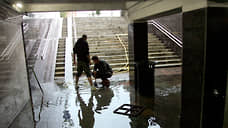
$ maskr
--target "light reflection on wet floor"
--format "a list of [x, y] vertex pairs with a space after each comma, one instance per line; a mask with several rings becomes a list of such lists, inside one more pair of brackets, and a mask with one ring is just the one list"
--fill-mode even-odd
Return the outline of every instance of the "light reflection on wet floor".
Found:
[[[54, 92], [50, 95], [45, 96], [45, 101], [46, 103], [42, 111], [41, 120], [38, 124], [39, 128], [103, 128], [148, 128], [148, 122], [147, 120], [151, 117], [156, 117], [157, 121], [161, 126], [163, 128], [179, 128], [180, 97], [180, 86], [174, 85], [167, 87], [156, 87], [156, 95], [155, 102], [152, 98], [139, 96], [129, 84], [128, 75], [127, 73], [113, 76], [111, 80], [111, 84], [110, 88], [102, 89], [93, 92], [92, 93], [85, 77], [80, 79], [79, 90], [76, 92], [73, 84], [69, 84], [68, 88], [63, 88], [61, 85], [52, 90], [48, 90]], [[115, 114], [112, 112], [123, 104], [135, 104], [144, 106], [146, 108], [140, 116], [136, 117], [130, 117], [122, 115]]]

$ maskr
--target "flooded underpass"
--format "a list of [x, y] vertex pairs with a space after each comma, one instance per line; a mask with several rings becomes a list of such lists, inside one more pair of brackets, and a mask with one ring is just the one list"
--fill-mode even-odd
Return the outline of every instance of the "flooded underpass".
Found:
[[[149, 128], [148, 119], [151, 117], [155, 117], [158, 124], [163, 128], [179, 128], [180, 106], [180, 74], [175, 74], [166, 76], [165, 80], [161, 77], [162, 71], [157, 71], [156, 81], [155, 83], [156, 87], [156, 91], [155, 98], [149, 97], [144, 97], [139, 95], [135, 90], [132, 85], [129, 84], [129, 73], [124, 73], [116, 74], [110, 79], [111, 83], [110, 88], [102, 88], [95, 91], [91, 91], [89, 84], [86, 77], [82, 78], [79, 84], [80, 88], [76, 91], [73, 83], [68, 83], [67, 85], [63, 85], [60, 83], [52, 83], [48, 86], [42, 86], [45, 87], [50, 87], [48, 88], [44, 88], [44, 95], [46, 91], [51, 91], [54, 93], [46, 93], [43, 104], [42, 110], [40, 114], [40, 120], [37, 125], [37, 127], [42, 128], [79, 128], [77, 127], [86, 128], [104, 128], [108, 127], [113, 128], [119, 127], [120, 128]], [[113, 113], [113, 111], [119, 107], [124, 104], [139, 105], [145, 107], [144, 111], [140, 115], [136, 117], [131, 117], [123, 115]], [[40, 111], [40, 107], [36, 107], [35, 112]], [[162, 84], [158, 83], [161, 79], [163, 80]], [[39, 119], [38, 114], [35, 119]]]
[[[228, 128], [228, 75], [226, 45], [227, 40], [226, 35], [228, 27], [227, 17], [228, 13], [227, 5], [224, 1], [208, 0], [201, 1], [191, 0], [186, 1], [177, 0], [171, 2], [167, 0], [146, 0], [142, 1], [136, 0], [19, 0], [1, 0], [0, 5], [0, 70], [0, 128], [133, 128]], [[77, 48], [78, 42], [83, 42], [85, 47]], [[80, 77], [78, 87], [78, 79], [83, 69], [86, 73]], [[99, 75], [103, 79], [96, 82]], [[80, 55], [80, 50], [85, 51]], [[102, 71], [108, 68], [107, 72]], [[107, 87], [102, 88], [102, 84]]]
[[[181, 67], [155, 68], [155, 97], [149, 97], [141, 96], [135, 89], [135, 84], [130, 82], [128, 68], [128, 52], [127, 23], [122, 17], [118, 18], [81, 18], [85, 21], [81, 23], [91, 26], [86, 28], [94, 28], [86, 30], [82, 29], [84, 25], [79, 25], [79, 19], [70, 17], [64, 18], [59, 17], [50, 19], [31, 18], [24, 20], [30, 29], [25, 34], [25, 38], [26, 46], [31, 49], [38, 49], [36, 53], [28, 53], [32, 58], [27, 60], [29, 65], [34, 66], [34, 71], [30, 70], [30, 81], [32, 92], [32, 106], [34, 109], [34, 113], [36, 128], [108, 128], [149, 128], [148, 120], [152, 117], [156, 119], [155, 122], [163, 128], [179, 128], [181, 104], [181, 98], [180, 93], [181, 89]], [[75, 83], [74, 76], [76, 72], [76, 68], [72, 61], [71, 51], [76, 39], [84, 32], [88, 35], [88, 43], [90, 47], [91, 56], [97, 55], [108, 62], [115, 72], [113, 76], [110, 80], [111, 83], [110, 88], [100, 88], [95, 91], [91, 91], [91, 88], [87, 80], [86, 76], [82, 76], [79, 81], [79, 89], [75, 90]], [[124, 104], [137, 105], [145, 108], [138, 116], [129, 116], [113, 113], [116, 109]], [[155, 58], [159, 59], [160, 54], [166, 48], [156, 43], [160, 40], [154, 36], [150, 36], [151, 41], [150, 46], [154, 48], [161, 48], [157, 50], [155, 49], [150, 49], [150, 58]], [[93, 35], [99, 28], [103, 28], [102, 33], [95, 36]], [[94, 27], [95, 25], [89, 23], [94, 21], [102, 25]], [[160, 64], [164, 66], [166, 62], [160, 60]], [[107, 32], [112, 39], [103, 35]], [[41, 28], [40, 31], [31, 31], [38, 28]], [[26, 125], [19, 122], [21, 126]], [[121, 38], [117, 36], [120, 33]], [[46, 28], [50, 29], [42, 29], [41, 27]], [[110, 20], [113, 23], [110, 25]], [[30, 32], [34, 33], [31, 36]], [[34, 44], [34, 39], [37, 43]], [[119, 70], [123, 68], [124, 66], [124, 70]], [[37, 81], [35, 76], [37, 74]]]

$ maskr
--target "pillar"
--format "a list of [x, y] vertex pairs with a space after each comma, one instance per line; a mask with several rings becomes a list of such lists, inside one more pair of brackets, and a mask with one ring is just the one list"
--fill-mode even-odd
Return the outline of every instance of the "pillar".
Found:
[[[228, 8], [221, 7], [220, 8], [218, 2], [216, 7], [209, 5], [206, 0], [205, 1], [206, 5], [202, 5], [202, 7], [196, 8], [190, 5], [197, 0], [185, 0], [184, 4], [183, 23], [183, 61], [182, 96], [181, 125], [181, 128], [207, 128], [211, 127], [216, 128], [223, 128], [224, 122], [225, 98], [226, 94], [227, 82], [227, 44], [228, 40], [227, 36], [228, 24], [227, 20], [228, 12]], [[200, 1], [198, 5], [200, 7]], [[191, 6], [193, 8], [188, 8]]]
[[130, 24], [128, 30], [129, 47], [130, 73], [130, 80], [137, 90], [139, 90], [141, 93], [142, 94], [148, 95], [153, 94], [154, 88], [153, 82], [153, 78], [154, 76], [149, 73], [148, 70], [149, 70], [148, 66], [143, 67], [143, 71], [137, 72], [135, 64], [137, 63], [146, 62], [148, 61], [148, 26], [147, 22], [136, 22], [131, 24]]
[[[226, 101], [225, 112], [224, 115], [225, 113], [224, 118], [224, 124], [223, 128], [227, 128], [228, 126], [228, 82], [227, 83], [226, 94], [226, 98], [224, 99], [226, 99], [225, 103]], [[227, 77], [228, 75], [228, 73], [227, 71]], [[227, 78], [227, 82], [228, 81], [228, 77]]]

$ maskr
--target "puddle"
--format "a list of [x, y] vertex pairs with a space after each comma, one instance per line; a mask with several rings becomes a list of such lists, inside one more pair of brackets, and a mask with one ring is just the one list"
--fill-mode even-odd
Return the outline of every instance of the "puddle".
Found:
[[[90, 87], [88, 83], [86, 78], [81, 78], [79, 84], [80, 88], [76, 92], [73, 84], [69, 85], [68, 84], [68, 88], [61, 88], [59, 86], [55, 86], [56, 88], [60, 88], [55, 94], [56, 95], [52, 94], [49, 98], [53, 97], [54, 101], [49, 101], [49, 107], [44, 106], [43, 111], [41, 116], [41, 120], [38, 125], [38, 128], [161, 128], [179, 128], [180, 99], [180, 88], [176, 86], [162, 87], [156, 88], [156, 94], [155, 99], [148, 97], [143, 97], [136, 93], [133, 88], [129, 85], [128, 74], [122, 74], [114, 75], [111, 80], [111, 84], [110, 88], [102, 89], [95, 91], [91, 92]], [[131, 117], [122, 115], [114, 114], [113, 111], [119, 107], [124, 104], [133, 104], [143, 106], [146, 108], [139, 116], [135, 117]], [[161, 127], [153, 127], [148, 124], [148, 120], [151, 117], [156, 117], [156, 123]]]

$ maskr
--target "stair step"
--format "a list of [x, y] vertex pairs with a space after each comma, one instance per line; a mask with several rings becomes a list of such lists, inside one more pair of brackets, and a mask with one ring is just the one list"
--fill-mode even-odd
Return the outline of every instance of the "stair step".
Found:
[[109, 59], [105, 60], [106, 62], [110, 64], [111, 63], [126, 63], [126, 58], [123, 58], [119, 59]]
[[149, 53], [156, 52], [169, 52], [173, 50], [170, 49], [149, 49], [148, 51]]
[[65, 44], [66, 40], [67, 39], [62, 39], [58, 40], [59, 43], [57, 44]]
[[55, 60], [57, 61], [55, 62], [65, 62], [65, 58], [59, 58]]
[[158, 44], [162, 43], [161, 40], [157, 39], [148, 39], [148, 44], [152, 44], [150, 43], [154, 44]]
[[65, 55], [58, 55], [56, 56], [61, 58], [63, 58], [61, 57], [65, 58]]
[[65, 72], [55, 72], [55, 77], [64, 77], [65, 76]]
[[59, 41], [65, 41], [67, 39], [63, 38], [59, 38]]
[[[126, 54], [125, 53], [125, 52], [123, 48], [118, 48], [120, 49], [108, 49], [94, 50], [90, 50], [91, 55], [93, 52], [94, 54], [99, 53], [99, 54], [102, 53], [108, 53], [106, 54], [111, 53], [115, 53], [113, 54], [118, 53]], [[128, 51], [127, 52], [128, 54]]]
[[88, 45], [91, 47], [104, 46], [111, 46], [120, 45], [122, 44], [118, 41], [117, 41], [113, 42], [115, 41], [110, 41], [106, 42], [102, 41], [104, 42], [88, 42]]
[[65, 55], [65, 52], [61, 52], [59, 51], [58, 50], [57, 55]]
[[65, 47], [58, 47], [58, 50], [64, 50], [65, 52]]
[[60, 80], [64, 79], [64, 76], [56, 76], [55, 75], [54, 80], [57, 80], [62, 79]]
[[60, 48], [65, 47], [65, 44], [59, 44], [58, 47]]
[[[126, 61], [126, 57], [124, 58], [119, 58], [115, 59], [109, 58], [106, 59], [105, 60], [107, 63], [126, 63], [127, 59]], [[104, 60], [104, 59], [100, 58], [102, 60]], [[72, 62], [73, 64], [73, 59]]]
[[150, 43], [149, 42], [148, 47], [161, 46], [165, 46], [165, 44], [163, 43]]
[[65, 67], [56, 67], [55, 70], [55, 72], [64, 72], [65, 71]]
[[[117, 45], [98, 45], [94, 46], [96, 45], [93, 46], [89, 45], [91, 51], [92, 50], [98, 50], [107, 49], [111, 49], [115, 48], [113, 49], [123, 48], [123, 47], [120, 43]], [[127, 49], [129, 47], [125, 45]]]
[[[112, 68], [113, 72], [126, 71], [128, 69], [124, 68]], [[73, 75], [76, 75], [76, 72], [78, 71], [73, 71]], [[92, 69], [91, 72], [93, 71]], [[84, 75], [84, 72], [83, 73]]]
[[[98, 56], [99, 58], [103, 60], [114, 59], [126, 58], [127, 57], [123, 54], [121, 55], [114, 55], [106, 56], [102, 55]], [[91, 56], [95, 55], [96, 54], [91, 54]]]
[[173, 63], [171, 64], [159, 64], [155, 65], [155, 68], [164, 68], [173, 67], [177, 67], [182, 66], [182, 63]]
[[164, 60], [156, 60], [157, 65], [158, 64], [162, 64], [173, 63], [177, 63], [181, 62], [181, 59], [166, 59]]
[[58, 62], [57, 64], [56, 62], [56, 67], [65, 67], [65, 62]]
[[152, 56], [148, 58], [151, 60], [155, 60], [168, 59], [173, 59], [178, 58], [180, 57], [176, 55], [173, 55], [169, 56]]
[[[123, 67], [127, 64], [125, 63], [110, 63], [109, 65], [113, 68], [119, 67]], [[75, 65], [72, 66], [74, 71], [75, 69], [76, 71], [76, 66]], [[94, 65], [91, 65], [90, 68], [93, 69]]]
[[150, 56], [161, 55], [175, 55], [175, 53], [173, 52], [157, 52], [153, 53], [149, 53], [149, 58]]
[[58, 52], [65, 52], [65, 49], [58, 49]]
[[148, 49], [167, 49], [167, 47], [163, 45], [164, 46], [148, 46]]
[[116, 37], [114, 37], [109, 39], [101, 38], [99, 39], [95, 38], [91, 38], [88, 40], [86, 40], [90, 43], [101, 42], [119, 42], [119, 38], [118, 40]]
[[97, 53], [98, 52], [94, 53], [92, 51], [91, 55], [95, 55], [99, 56], [103, 55], [104, 56], [111, 56], [120, 55], [124, 55], [126, 53], [123, 51], [119, 52], [109, 52]]
[[65, 45], [61, 46], [59, 44], [58, 49], [65, 49]]

